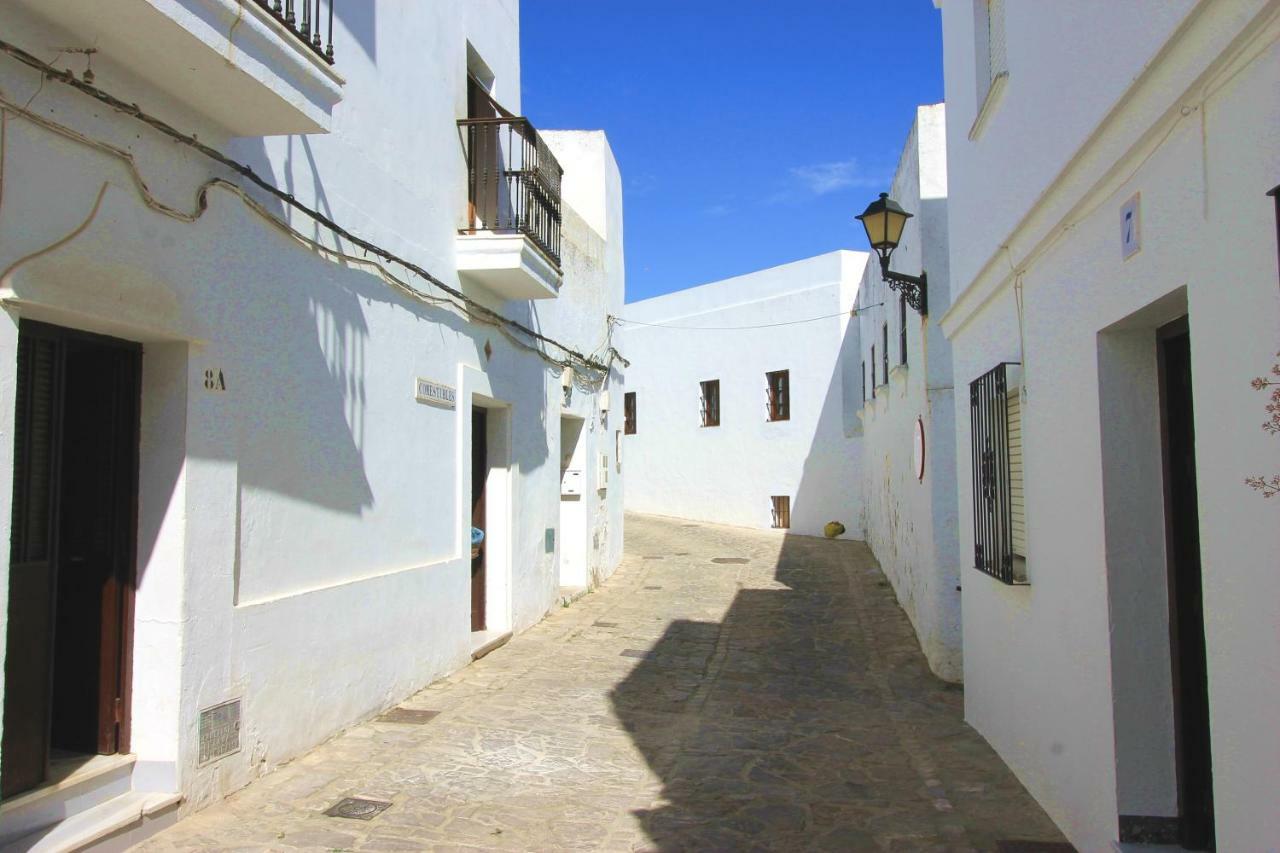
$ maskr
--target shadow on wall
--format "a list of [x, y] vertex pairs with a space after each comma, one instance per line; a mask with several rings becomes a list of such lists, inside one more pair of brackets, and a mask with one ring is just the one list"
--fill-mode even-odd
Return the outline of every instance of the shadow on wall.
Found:
[[813, 437], [804, 461], [799, 482], [791, 501], [791, 520], [793, 528], [818, 533], [829, 520], [844, 523], [847, 538], [860, 538], [861, 514], [857, 510], [860, 499], [859, 474], [856, 459], [855, 442], [861, 441], [846, 434], [844, 374], [846, 359], [858, 360], [858, 336], [847, 332], [842, 337], [838, 356], [834, 363], [832, 375], [828, 379]]
[[[326, 0], [333, 5], [333, 14], [350, 36], [352, 41], [361, 48], [372, 64], [377, 64], [377, 4], [368, 0]], [[348, 42], [342, 40], [343, 47]]]
[[[639, 664], [610, 694], [614, 711], [653, 771], [662, 778], [664, 805], [634, 813], [658, 849], [913, 849], [942, 843], [991, 851], [1019, 825], [1046, 838], [1057, 835], [1049, 820], [980, 737], [962, 721], [963, 692], [931, 675], [909, 624], [865, 545], [789, 535], [783, 541], [775, 576], [787, 589], [744, 589], [736, 595], [723, 623], [675, 620]], [[734, 566], [708, 565], [708, 571], [732, 571]]]

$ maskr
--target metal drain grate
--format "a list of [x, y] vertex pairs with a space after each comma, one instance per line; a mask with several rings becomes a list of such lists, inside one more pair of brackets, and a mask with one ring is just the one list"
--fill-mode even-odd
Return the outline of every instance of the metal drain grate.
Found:
[[615, 628], [619, 627], [619, 623], [606, 621], [597, 621], [593, 623], [595, 627], [608, 628]]
[[619, 656], [641, 659], [649, 658], [649, 652], [645, 650], [631, 649], [626, 649], [621, 652]]
[[655, 586], [651, 585], [642, 587], [646, 590], [660, 590], [664, 588], [661, 586]]
[[750, 559], [738, 557], [717, 557], [711, 559], [711, 562], [718, 564], [748, 564]]
[[390, 802], [359, 798], [349, 797], [343, 799], [324, 812], [326, 816], [349, 819], [362, 820], [370, 820], [388, 808], [391, 804]]
[[660, 555], [645, 555], [641, 558], [644, 560], [662, 560], [665, 558]]
[[394, 708], [376, 718], [376, 722], [416, 725], [425, 724], [439, 715], [440, 711], [430, 710], [399, 708]]

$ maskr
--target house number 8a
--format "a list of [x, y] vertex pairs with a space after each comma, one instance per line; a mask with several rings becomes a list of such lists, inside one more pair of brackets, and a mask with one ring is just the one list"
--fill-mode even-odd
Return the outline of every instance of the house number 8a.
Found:
[[226, 390], [226, 383], [222, 369], [206, 369], [204, 372], [204, 386], [208, 391], [222, 392]]

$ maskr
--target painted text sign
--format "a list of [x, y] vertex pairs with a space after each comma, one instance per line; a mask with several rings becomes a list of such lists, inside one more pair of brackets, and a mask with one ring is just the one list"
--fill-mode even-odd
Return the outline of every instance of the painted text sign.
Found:
[[416, 388], [415, 397], [418, 402], [452, 409], [456, 407], [456, 391], [454, 387], [420, 378], [416, 380]]

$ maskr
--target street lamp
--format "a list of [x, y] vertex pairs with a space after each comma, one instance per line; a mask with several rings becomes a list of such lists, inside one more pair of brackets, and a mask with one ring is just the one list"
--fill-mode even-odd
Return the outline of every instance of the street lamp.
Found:
[[885, 193], [881, 193], [878, 199], [872, 202], [861, 215], [856, 217], [863, 225], [870, 243], [879, 256], [882, 275], [892, 289], [901, 291], [909, 305], [921, 315], [927, 315], [927, 275], [923, 270], [919, 277], [889, 271], [890, 257], [898, 245], [907, 220], [913, 217]]

